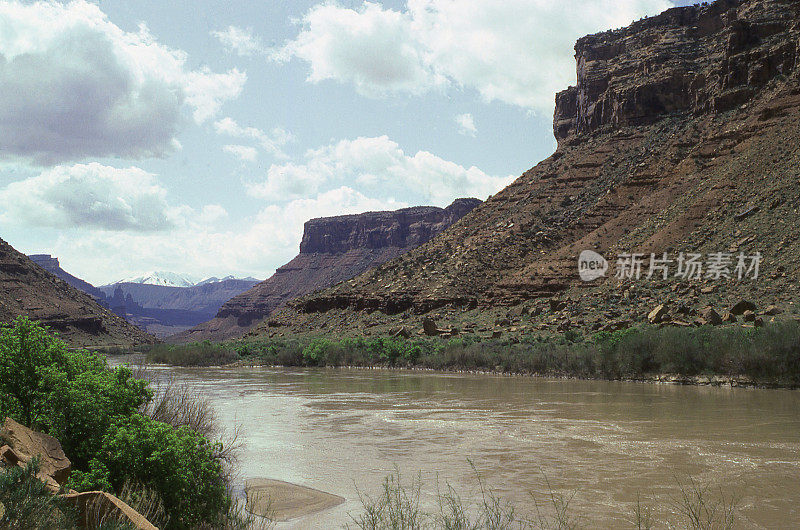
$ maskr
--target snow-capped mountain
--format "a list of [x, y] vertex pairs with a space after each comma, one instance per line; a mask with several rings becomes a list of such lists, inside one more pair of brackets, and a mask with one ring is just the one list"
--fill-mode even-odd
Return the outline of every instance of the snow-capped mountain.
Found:
[[152, 271], [141, 276], [123, 279], [115, 283], [130, 283], [156, 285], [174, 287], [191, 287], [196, 284], [197, 278], [189, 275], [163, 271]]
[[205, 279], [195, 284], [197, 286], [226, 281], [231, 280], [238, 280], [252, 282], [258, 282], [259, 280], [255, 278], [251, 277], [242, 278], [238, 278], [232, 275], [229, 275], [222, 278], [220, 278], [213, 276]]

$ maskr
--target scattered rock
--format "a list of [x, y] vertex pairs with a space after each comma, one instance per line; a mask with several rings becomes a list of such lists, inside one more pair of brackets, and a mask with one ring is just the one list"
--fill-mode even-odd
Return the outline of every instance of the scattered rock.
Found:
[[729, 312], [726, 312], [722, 318], [723, 322], [728, 323], [735, 323], [737, 320], [736, 316]]
[[671, 325], [679, 327], [692, 327], [691, 323], [679, 320], [672, 320], [670, 323]]
[[756, 316], [754, 312], [750, 310], [746, 310], [742, 315], [744, 323], [745, 322], [754, 322], [756, 318]]
[[742, 220], [759, 211], [761, 207], [757, 206], [752, 206], [739, 213], [734, 215], [734, 219], [738, 221]]
[[722, 318], [713, 308], [709, 307], [710, 308], [705, 309], [702, 314], [702, 318], [709, 324], [715, 326], [722, 324], [723, 321]]
[[430, 318], [425, 318], [423, 321], [423, 331], [425, 335], [430, 336], [436, 336], [440, 334], [440, 332], [434, 320]]
[[15, 466], [19, 464], [20, 458], [13, 450], [10, 446], [6, 445], [0, 447], [0, 463], [9, 466]]
[[564, 301], [551, 299], [549, 300], [550, 308], [551, 312], [557, 312], [567, 308], [567, 303]]
[[651, 324], [655, 324], [660, 322], [668, 316], [668, 310], [666, 304], [660, 304], [653, 309], [648, 315], [648, 320]]
[[502, 331], [498, 330], [494, 330], [492, 334], [492, 338], [500, 338], [502, 335]]
[[753, 321], [753, 322], [756, 328], [765, 326], [764, 325], [764, 321], [762, 317], [756, 317]]
[[612, 322], [603, 327], [603, 331], [617, 331], [629, 328], [633, 323], [629, 320], [624, 320], [620, 321]]
[[764, 310], [762, 314], [765, 315], [772, 316], [780, 314], [784, 311], [781, 309], [774, 305], [770, 305]]
[[397, 337], [410, 338], [412, 335], [411, 331], [410, 331], [404, 326], [397, 330], [392, 336]]
[[730, 313], [737, 316], [742, 315], [747, 311], [755, 312], [756, 306], [752, 301], [742, 300], [737, 303], [730, 309]]
[[711, 285], [713, 286], [706, 286], [701, 288], [700, 291], [701, 294], [711, 294], [715, 292], [716, 290], [716, 286]]
[[48, 435], [34, 431], [16, 422], [10, 418], [6, 418], [0, 432], [0, 437], [9, 445], [4, 454], [4, 458], [10, 458], [9, 450], [14, 454], [10, 457], [16, 460], [16, 465], [23, 466], [35, 457], [39, 458], [39, 470], [37, 477], [47, 484], [49, 490], [56, 492], [60, 489], [60, 485], [66, 482], [71, 470], [71, 464], [62, 449], [59, 441]]

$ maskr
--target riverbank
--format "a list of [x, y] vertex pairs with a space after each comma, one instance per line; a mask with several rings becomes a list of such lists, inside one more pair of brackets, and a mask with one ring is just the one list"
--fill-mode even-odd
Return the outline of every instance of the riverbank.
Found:
[[759, 328], [736, 326], [686, 328], [645, 326], [585, 336], [573, 331], [558, 335], [525, 335], [508, 339], [482, 339], [469, 335], [445, 338], [433, 337], [420, 338], [386, 337], [339, 338], [321, 336], [213, 344], [208, 342], [184, 345], [158, 345], [148, 352], [147, 361], [181, 366], [201, 366], [243, 364], [296, 367], [345, 367], [432, 370], [456, 372], [509, 374], [565, 378], [638, 381], [681, 384], [721, 385], [775, 388], [800, 388], [800, 323], [790, 320], [771, 323]]

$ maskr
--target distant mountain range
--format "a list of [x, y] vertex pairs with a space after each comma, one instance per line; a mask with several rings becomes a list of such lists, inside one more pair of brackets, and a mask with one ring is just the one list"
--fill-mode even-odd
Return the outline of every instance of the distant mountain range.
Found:
[[198, 281], [198, 279], [190, 275], [164, 271], [152, 271], [139, 276], [123, 279], [102, 287], [108, 287], [113, 285], [125, 283], [130, 284], [136, 284], [153, 285], [171, 287], [190, 287], [216, 283], [232, 280], [238, 280], [254, 282], [259, 282], [256, 278], [249, 277], [245, 278], [237, 278], [232, 275], [225, 276], [225, 278], [211, 277]]
[[258, 280], [253, 278], [237, 279], [232, 276], [227, 276], [221, 279], [213, 277], [200, 281], [189, 275], [159, 271], [150, 272], [107, 285], [96, 287], [83, 280], [72, 275], [62, 269], [58, 259], [48, 254], [29, 255], [30, 260], [68, 284], [88, 294], [100, 304], [142, 329], [158, 337], [164, 337], [190, 328], [213, 318], [223, 303], [257, 284]]
[[187, 275], [163, 271], [152, 271], [136, 277], [125, 278], [116, 282], [112, 285], [123, 283], [137, 284], [156, 285], [171, 287], [190, 287], [196, 285], [197, 279]]

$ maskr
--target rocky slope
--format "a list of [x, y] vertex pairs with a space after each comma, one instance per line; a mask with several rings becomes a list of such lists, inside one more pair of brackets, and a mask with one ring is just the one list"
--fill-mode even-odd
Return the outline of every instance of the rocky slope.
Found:
[[102, 307], [89, 295], [73, 287], [35, 264], [4, 241], [0, 239], [0, 322], [6, 323], [21, 315], [39, 320], [61, 334], [62, 338], [72, 346], [101, 347], [127, 347], [154, 342], [154, 338]]
[[[419, 327], [422, 313], [458, 327], [494, 334], [525, 330], [614, 329], [645, 320], [655, 304], [669, 304], [661, 320], [690, 321], [707, 305], [722, 311], [744, 296], [760, 305], [775, 304], [785, 313], [797, 313], [800, 280], [798, 219], [800, 214], [800, 2], [784, 0], [719, 0], [709, 5], [675, 8], [625, 28], [584, 37], [576, 45], [577, 85], [557, 94], [553, 129], [559, 145], [555, 152], [431, 242], [350, 281], [295, 302], [254, 331], [255, 336], [330, 330], [364, 333], [384, 333], [404, 324]], [[668, 278], [615, 278], [614, 265], [626, 253], [658, 254], [667, 252], [675, 261], [680, 253], [763, 254], [759, 280], [697, 278], [675, 278], [676, 262]], [[587, 248], [603, 254], [612, 265], [607, 276], [588, 283], [579, 280], [577, 258]]]
[[298, 256], [277, 270], [273, 276], [246, 292], [230, 300], [222, 306], [214, 319], [187, 332], [174, 337], [175, 341], [221, 340], [240, 336], [285, 302], [298, 296], [326, 288], [353, 277], [425, 243], [438, 233], [446, 229], [482, 202], [476, 199], [458, 199], [446, 208], [428, 207], [416, 207], [387, 212], [378, 212], [314, 219], [306, 222]]
[[85, 281], [70, 274], [61, 268], [59, 259], [48, 254], [36, 254], [27, 256], [37, 265], [76, 288], [90, 295], [104, 305], [106, 296], [100, 289]]

